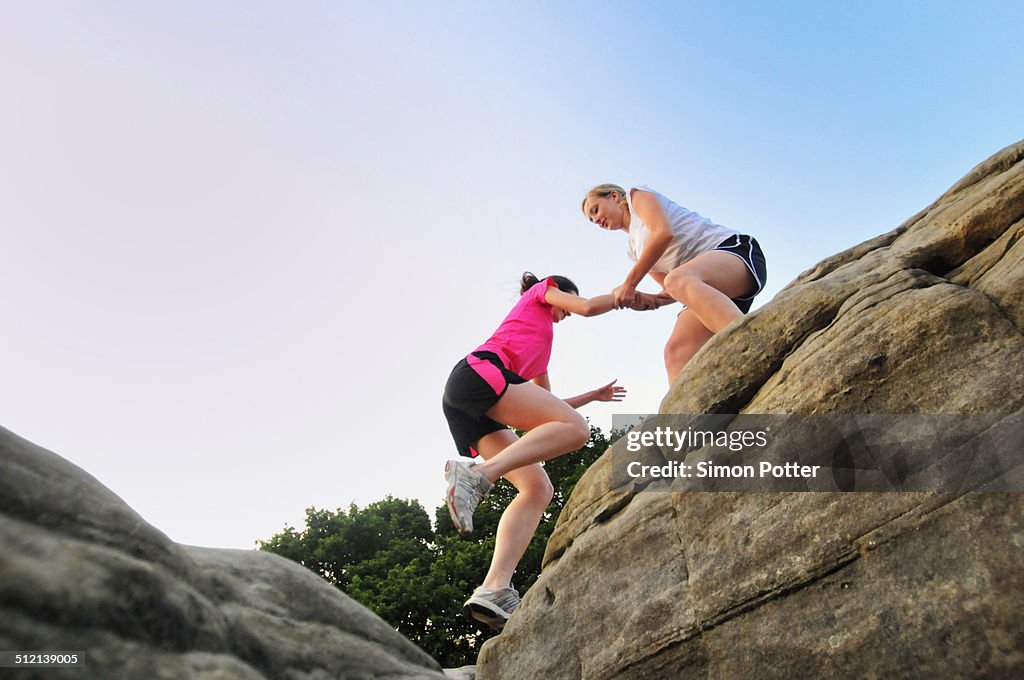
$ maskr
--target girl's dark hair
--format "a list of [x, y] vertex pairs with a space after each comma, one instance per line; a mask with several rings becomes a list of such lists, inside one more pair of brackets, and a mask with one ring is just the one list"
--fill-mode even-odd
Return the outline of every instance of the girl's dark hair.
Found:
[[523, 272], [521, 280], [521, 295], [534, 285], [547, 278], [552, 279], [560, 291], [579, 295], [579, 290], [575, 283], [563, 276], [558, 275], [554, 275], [547, 277], [539, 278], [531, 272]]

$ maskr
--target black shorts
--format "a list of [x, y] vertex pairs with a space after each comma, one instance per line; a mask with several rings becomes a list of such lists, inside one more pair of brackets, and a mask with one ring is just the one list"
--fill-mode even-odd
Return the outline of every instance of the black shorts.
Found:
[[732, 299], [743, 313], [748, 313], [754, 298], [764, 287], [766, 280], [766, 261], [757, 240], [747, 235], [738, 234], [730, 237], [717, 246], [714, 250], [728, 252], [740, 258], [745, 264], [755, 280], [755, 287], [748, 295]]
[[484, 414], [497, 403], [506, 391], [509, 385], [526, 383], [527, 380], [505, 367], [498, 356], [491, 352], [482, 351], [472, 353], [457, 363], [450, 374], [444, 390], [442, 407], [459, 454], [474, 458], [478, 453], [472, 448], [481, 437], [507, 427], [489, 418]]

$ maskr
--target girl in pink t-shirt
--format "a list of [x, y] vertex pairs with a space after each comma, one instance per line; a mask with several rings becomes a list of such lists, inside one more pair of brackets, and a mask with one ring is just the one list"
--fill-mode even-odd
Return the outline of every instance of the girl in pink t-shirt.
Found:
[[[553, 487], [540, 462], [583, 447], [590, 438], [589, 423], [574, 409], [594, 401], [621, 401], [626, 391], [612, 382], [589, 392], [563, 400], [551, 394], [547, 370], [553, 336], [553, 326], [572, 314], [593, 316], [609, 312], [615, 304], [611, 294], [588, 299], [579, 298], [577, 286], [565, 277], [553, 276], [540, 280], [528, 271], [521, 280], [521, 298], [490, 338], [455, 366], [444, 389], [443, 409], [460, 455], [485, 459], [476, 465], [454, 459], [446, 464], [447, 504], [456, 528], [465, 535], [472, 531], [472, 513], [499, 477], [505, 477], [519, 492], [501, 517], [491, 567], [483, 583], [464, 605], [467, 615], [499, 631], [520, 600], [511, 583], [512, 574], [525, 551], [553, 494]], [[521, 439], [509, 427], [527, 431]]]

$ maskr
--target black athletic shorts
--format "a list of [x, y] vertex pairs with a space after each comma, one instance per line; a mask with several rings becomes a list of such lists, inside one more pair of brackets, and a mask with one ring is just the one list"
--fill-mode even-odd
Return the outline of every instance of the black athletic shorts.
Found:
[[732, 299], [743, 313], [748, 313], [754, 298], [764, 287], [766, 280], [766, 266], [764, 254], [755, 238], [741, 234], [730, 237], [717, 246], [715, 250], [728, 252], [737, 256], [743, 261], [753, 276], [755, 283], [754, 289], [746, 296]]
[[504, 425], [489, 418], [484, 414], [503, 396], [509, 384], [524, 384], [527, 380], [505, 367], [500, 358], [492, 352], [482, 351], [472, 353], [457, 363], [450, 374], [444, 390], [442, 407], [459, 454], [474, 458], [478, 453], [472, 448], [481, 437], [506, 428]]

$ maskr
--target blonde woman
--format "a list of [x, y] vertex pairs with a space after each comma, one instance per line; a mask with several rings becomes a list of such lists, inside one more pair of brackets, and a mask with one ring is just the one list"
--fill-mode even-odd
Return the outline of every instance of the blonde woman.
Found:
[[677, 204], [651, 188], [642, 186], [625, 190], [616, 184], [601, 184], [588, 192], [582, 203], [583, 214], [592, 222], [609, 231], [625, 231], [628, 236], [627, 252], [635, 262], [623, 283], [612, 291], [615, 308], [638, 305], [637, 285], [648, 275], [663, 289], [656, 299], [658, 306], [678, 301], [684, 305], [664, 350], [665, 365], [670, 384], [700, 348], [717, 332], [743, 316], [765, 284], [766, 269], [764, 256], [756, 240], [727, 227], [716, 224], [700, 215]]

